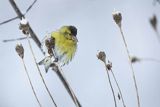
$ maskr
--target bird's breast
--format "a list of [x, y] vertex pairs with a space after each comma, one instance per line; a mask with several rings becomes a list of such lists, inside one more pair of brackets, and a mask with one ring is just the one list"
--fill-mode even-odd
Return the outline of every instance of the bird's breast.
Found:
[[70, 39], [67, 39], [63, 36], [59, 35], [58, 38], [56, 35], [55, 40], [55, 48], [56, 56], [57, 56], [59, 60], [62, 60], [60, 61], [65, 63], [65, 64], [72, 60], [72, 58], [74, 55], [76, 51], [77, 47], [77, 42]]

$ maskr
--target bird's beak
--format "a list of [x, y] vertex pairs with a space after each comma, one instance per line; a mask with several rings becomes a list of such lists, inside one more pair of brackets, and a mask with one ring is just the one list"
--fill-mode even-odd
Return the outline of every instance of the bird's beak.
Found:
[[76, 36], [72, 36], [72, 39], [77, 42], [78, 42], [78, 40]]

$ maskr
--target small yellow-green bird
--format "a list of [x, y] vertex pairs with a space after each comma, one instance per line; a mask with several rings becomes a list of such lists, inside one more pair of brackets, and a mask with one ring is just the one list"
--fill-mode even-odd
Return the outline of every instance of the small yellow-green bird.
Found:
[[[77, 34], [77, 28], [73, 26], [62, 26], [60, 29], [54, 32], [52, 32], [50, 38], [52, 38], [54, 41], [54, 45], [53, 49], [54, 57], [56, 57], [56, 60], [62, 64], [60, 65], [63, 65], [67, 64], [71, 61], [74, 56], [77, 49], [77, 44], [78, 40], [76, 36]], [[42, 63], [45, 67], [46, 72], [47, 72], [50, 66], [53, 62], [50, 56], [47, 57], [38, 63], [40, 64], [38, 65], [42, 65]]]

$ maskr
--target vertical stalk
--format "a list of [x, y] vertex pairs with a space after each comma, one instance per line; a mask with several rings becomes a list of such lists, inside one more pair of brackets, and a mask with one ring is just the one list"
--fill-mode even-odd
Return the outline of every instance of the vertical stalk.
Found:
[[112, 84], [110, 79], [109, 72], [109, 71], [106, 65], [107, 65], [105, 62], [105, 66], [108, 78], [109, 82], [112, 92], [114, 100], [115, 107], [117, 107], [117, 104], [115, 95]]
[[159, 30], [155, 30], [159, 43], [160, 43], [160, 35], [158, 31]]
[[24, 61], [22, 57], [22, 59], [23, 65], [28, 78], [31, 88], [36, 99], [39, 105], [39, 107], [43, 107], [42, 106], [37, 96], [33, 86], [28, 72]]
[[53, 66], [57, 68], [56, 69], [52, 69], [56, 72], [57, 75], [60, 79], [66, 89], [73, 101], [75, 103], [76, 107], [82, 107], [79, 101], [74, 93], [67, 80], [64, 75], [62, 70], [61, 67], [60, 68], [58, 64]]
[[[37, 68], [39, 72], [39, 74], [46, 89], [55, 107], [57, 107], [57, 106], [48, 88], [46, 84], [42, 74], [38, 65], [33, 51], [29, 38], [27, 38], [30, 49], [35, 63]], [[28, 36], [27, 35], [27, 37], [28, 37]]]
[[135, 75], [133, 67], [131, 62], [131, 58], [130, 55], [126, 41], [122, 30], [121, 26], [119, 26], [120, 30], [123, 40], [123, 42], [124, 42], [127, 53], [129, 61], [129, 64], [131, 69], [134, 82], [136, 93], [138, 105], [138, 107], [140, 107], [140, 100], [138, 92], [138, 88]]
[[122, 101], [124, 107], [126, 107], [125, 103], [124, 102], [124, 101], [121, 90], [119, 85], [113, 72], [112, 69], [110, 70], [112, 74], [118, 88]]

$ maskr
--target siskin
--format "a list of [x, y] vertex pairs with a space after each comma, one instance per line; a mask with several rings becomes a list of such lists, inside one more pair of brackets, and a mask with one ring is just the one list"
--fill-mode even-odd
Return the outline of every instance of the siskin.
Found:
[[[77, 34], [77, 28], [73, 26], [64, 26], [62, 27], [58, 30], [54, 32], [51, 33], [50, 38], [52, 41], [50, 42], [54, 45], [50, 47], [53, 51], [53, 55], [52, 56], [48, 56], [38, 63], [40, 65], [44, 65], [45, 67], [46, 73], [53, 62], [52, 57], [54, 56], [56, 60], [53, 61], [58, 61], [62, 66], [69, 63], [73, 58], [77, 49], [77, 44], [78, 40], [76, 36]], [[48, 53], [50, 54], [49, 51]]]

